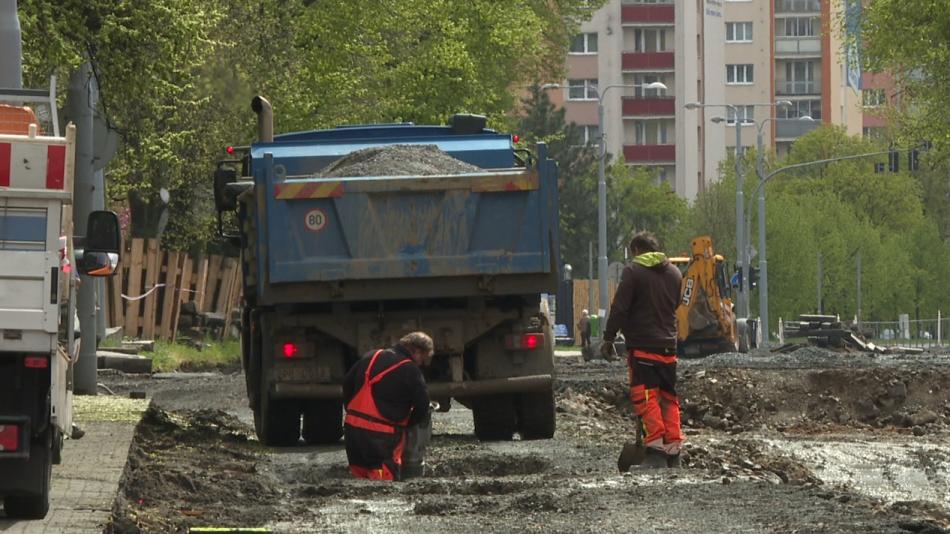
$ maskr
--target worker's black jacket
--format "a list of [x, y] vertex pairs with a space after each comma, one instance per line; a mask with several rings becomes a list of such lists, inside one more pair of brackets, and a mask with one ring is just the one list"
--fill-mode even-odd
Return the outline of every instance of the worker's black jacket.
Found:
[[[429, 409], [429, 399], [425, 380], [419, 367], [413, 363], [399, 367], [384, 377], [373, 386], [373, 396], [380, 414], [392, 421], [402, 421], [409, 415], [407, 426], [412, 426], [423, 420]], [[367, 353], [349, 369], [344, 379], [343, 385], [344, 405], [347, 405], [363, 385], [366, 368], [376, 351], [374, 350]], [[409, 350], [397, 345], [380, 353], [370, 374], [372, 377], [404, 359], [412, 359]]]

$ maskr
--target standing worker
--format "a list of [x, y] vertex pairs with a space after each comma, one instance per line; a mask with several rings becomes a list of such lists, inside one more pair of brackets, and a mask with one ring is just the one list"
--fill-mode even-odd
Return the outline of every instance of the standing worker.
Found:
[[581, 344], [582, 350], [590, 348], [591, 340], [591, 329], [589, 313], [587, 309], [582, 310], [582, 315], [577, 324], [577, 326], [581, 339]]
[[[432, 338], [423, 332], [413, 332], [401, 338], [393, 347], [369, 352], [348, 371], [343, 381], [343, 392], [346, 409], [345, 424], [345, 444], [350, 471], [357, 477], [375, 480], [398, 480], [423, 474], [422, 455], [431, 430], [430, 406], [426, 383], [420, 368], [431, 359], [434, 349]], [[413, 458], [405, 457], [410, 450]]]
[[[675, 311], [679, 301], [682, 277], [680, 272], [660, 250], [659, 242], [651, 232], [643, 231], [634, 235], [629, 246], [633, 259], [632, 264], [625, 267], [610, 310], [603, 337], [602, 354], [608, 360], [617, 357], [613, 342], [619, 329], [623, 332], [626, 347], [631, 402], [642, 427], [645, 455], [640, 467], [678, 467], [683, 439], [681, 432], [679, 401], [676, 391], [676, 343], [677, 335]], [[634, 462], [636, 446], [627, 444], [620, 456], [618, 467], [623, 471], [627, 471]]]

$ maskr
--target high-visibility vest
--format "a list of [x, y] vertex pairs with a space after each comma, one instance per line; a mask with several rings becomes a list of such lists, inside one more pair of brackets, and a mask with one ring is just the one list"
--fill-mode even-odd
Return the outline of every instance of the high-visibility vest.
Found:
[[372, 393], [372, 387], [388, 374], [403, 365], [411, 363], [407, 358], [390, 366], [374, 376], [371, 376], [373, 367], [383, 349], [379, 349], [373, 356], [365, 371], [364, 382], [356, 394], [346, 406], [346, 412], [345, 423], [353, 427], [382, 433], [395, 434], [397, 427], [405, 428], [408, 421], [409, 415], [401, 421], [393, 421], [387, 418], [380, 413]]

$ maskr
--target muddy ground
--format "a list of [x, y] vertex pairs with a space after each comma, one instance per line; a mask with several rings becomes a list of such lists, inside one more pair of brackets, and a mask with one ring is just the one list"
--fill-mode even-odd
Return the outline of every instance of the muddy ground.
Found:
[[950, 360], [946, 353], [909, 356], [840, 355], [806, 347], [790, 355], [721, 355], [680, 363], [680, 388], [688, 443], [684, 469], [617, 474], [616, 455], [634, 429], [625, 390], [626, 371], [622, 362], [582, 361], [578, 355], [557, 355], [558, 430], [554, 440], [480, 443], [473, 436], [470, 412], [455, 403], [451, 412], [436, 414], [427, 478], [400, 483], [375, 483], [353, 479], [346, 470], [343, 446], [265, 449], [254, 439], [240, 374], [204, 373], [136, 377], [113, 374], [99, 378], [119, 395], [142, 390], [155, 402], [138, 429], [116, 513], [113, 532], [185, 532], [189, 526], [268, 527], [277, 532], [349, 531], [426, 532], [541, 531], [552, 532], [944, 532], [950, 525]]

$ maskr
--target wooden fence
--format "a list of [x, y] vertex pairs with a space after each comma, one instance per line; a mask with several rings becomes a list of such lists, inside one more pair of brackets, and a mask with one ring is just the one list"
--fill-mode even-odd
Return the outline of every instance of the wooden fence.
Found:
[[135, 238], [128, 243], [120, 272], [107, 279], [108, 321], [111, 326], [123, 326], [123, 336], [135, 338], [175, 340], [177, 336], [181, 307], [183, 303], [194, 302], [198, 312], [215, 316], [224, 321], [223, 335], [229, 330], [231, 313], [239, 304], [241, 295], [241, 271], [239, 261], [235, 258], [213, 255], [194, 258], [185, 253], [161, 251], [158, 240]]

